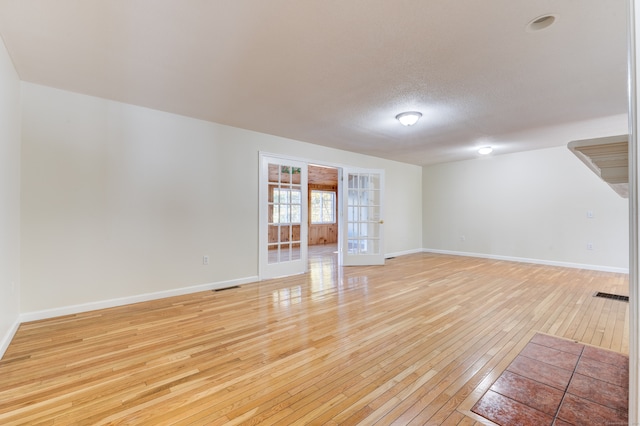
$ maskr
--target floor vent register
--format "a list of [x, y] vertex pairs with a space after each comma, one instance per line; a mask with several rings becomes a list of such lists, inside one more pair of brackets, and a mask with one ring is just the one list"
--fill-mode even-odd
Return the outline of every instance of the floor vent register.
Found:
[[628, 302], [629, 300], [629, 296], [620, 295], [608, 293], [600, 292], [594, 293], [594, 297], [599, 297], [616, 300], [624, 301]]

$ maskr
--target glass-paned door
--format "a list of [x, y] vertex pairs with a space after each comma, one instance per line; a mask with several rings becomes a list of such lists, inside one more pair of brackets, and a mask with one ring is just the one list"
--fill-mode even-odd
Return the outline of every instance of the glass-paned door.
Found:
[[343, 207], [346, 211], [343, 215], [344, 225], [342, 248], [343, 263], [345, 266], [352, 265], [384, 265], [383, 236], [383, 194], [384, 172], [380, 170], [358, 170], [345, 168], [343, 174], [344, 178], [343, 185]]
[[260, 205], [260, 278], [264, 279], [307, 272], [307, 234], [308, 230], [307, 213], [308, 208], [307, 199], [307, 165], [302, 162], [261, 155]]

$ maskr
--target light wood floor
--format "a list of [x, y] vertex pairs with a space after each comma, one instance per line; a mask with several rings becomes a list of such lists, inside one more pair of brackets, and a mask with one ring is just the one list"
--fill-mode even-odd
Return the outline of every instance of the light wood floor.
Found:
[[206, 292], [23, 324], [0, 363], [0, 424], [150, 424], [226, 424], [426, 424], [473, 425], [477, 420], [465, 414], [537, 331], [628, 353], [628, 303], [592, 297], [595, 290], [628, 295], [627, 275], [432, 254], [414, 254], [388, 260], [386, 266], [337, 268], [332, 257], [311, 256], [312, 271], [305, 275], [261, 282], [219, 292]]

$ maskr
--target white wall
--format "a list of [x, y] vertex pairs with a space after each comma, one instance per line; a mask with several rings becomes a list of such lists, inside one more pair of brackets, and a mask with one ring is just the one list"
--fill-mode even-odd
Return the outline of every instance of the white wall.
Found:
[[20, 301], [20, 81], [3, 42], [0, 39], [0, 224], [0, 358], [4, 352], [18, 325]]
[[[502, 257], [533, 260], [570, 266], [586, 265], [595, 269], [622, 271], [628, 268], [628, 200], [620, 197], [565, 147], [559, 147], [425, 167], [423, 171], [423, 245], [428, 250], [462, 253], [472, 253], [490, 257]], [[589, 210], [594, 211], [594, 219], [586, 218]], [[593, 243], [594, 250], [586, 250], [587, 243]]]
[[[311, 159], [316, 161], [385, 169], [387, 197], [385, 223], [386, 253], [417, 251], [421, 248], [421, 167], [414, 166], [327, 148], [27, 83], [23, 83], [22, 254], [22, 311], [26, 313], [166, 291], [209, 283], [255, 279], [258, 273], [258, 152], [263, 151]], [[211, 266], [201, 265], [204, 254], [211, 257]]]

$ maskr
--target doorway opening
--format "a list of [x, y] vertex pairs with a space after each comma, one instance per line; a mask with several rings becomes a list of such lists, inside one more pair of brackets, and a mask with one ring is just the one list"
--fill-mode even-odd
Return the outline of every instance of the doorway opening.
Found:
[[309, 271], [309, 247], [313, 250], [315, 261], [322, 252], [328, 257], [327, 261], [338, 266], [365, 265], [384, 265], [383, 234], [383, 196], [384, 170], [359, 169], [346, 166], [321, 164], [294, 158], [260, 153], [259, 212], [259, 279], [267, 279], [303, 273]]
[[338, 200], [340, 199], [339, 186], [340, 169], [333, 167], [314, 164], [308, 164], [308, 247], [309, 269], [316, 267], [324, 268], [333, 267], [338, 267], [338, 243], [340, 239]]

